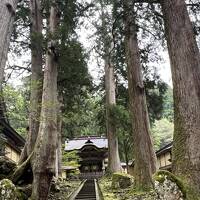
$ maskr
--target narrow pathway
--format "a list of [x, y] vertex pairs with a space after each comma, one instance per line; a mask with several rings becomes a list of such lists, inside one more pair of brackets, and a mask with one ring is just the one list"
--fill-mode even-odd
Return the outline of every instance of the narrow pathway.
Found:
[[96, 200], [95, 184], [94, 180], [87, 180], [84, 184], [82, 188], [76, 197], [75, 200]]

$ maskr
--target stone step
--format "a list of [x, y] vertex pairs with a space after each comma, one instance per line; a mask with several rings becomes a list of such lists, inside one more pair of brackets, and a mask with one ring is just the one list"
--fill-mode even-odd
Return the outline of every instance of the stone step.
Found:
[[76, 200], [96, 200], [96, 198], [95, 185], [94, 180], [86, 180], [86, 181], [83, 186], [79, 193], [77, 195], [75, 199]]

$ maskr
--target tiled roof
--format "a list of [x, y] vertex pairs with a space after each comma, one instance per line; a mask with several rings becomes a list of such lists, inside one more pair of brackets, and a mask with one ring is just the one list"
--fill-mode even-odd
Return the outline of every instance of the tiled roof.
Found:
[[157, 151], [156, 152], [157, 157], [158, 156], [166, 152], [171, 151], [173, 143], [174, 142], [170, 142], [170, 143], [166, 145], [162, 148]]
[[94, 145], [99, 148], [108, 148], [108, 142], [107, 138], [103, 137], [96, 137], [93, 136], [89, 137], [84, 137], [76, 138], [72, 140], [67, 140], [65, 143], [65, 149], [66, 151], [77, 150], [81, 149], [82, 147], [89, 144], [90, 145]]
[[25, 139], [14, 130], [4, 119], [0, 119], [0, 129], [7, 142], [8, 142], [10, 146], [11, 144], [14, 149], [15, 147], [15, 150], [19, 151], [21, 150], [19, 149], [23, 147], [25, 143]]

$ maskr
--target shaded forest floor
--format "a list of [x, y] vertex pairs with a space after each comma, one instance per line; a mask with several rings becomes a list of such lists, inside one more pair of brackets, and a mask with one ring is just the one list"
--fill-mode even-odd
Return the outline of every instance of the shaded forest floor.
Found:
[[68, 181], [61, 179], [56, 180], [53, 184], [52, 183], [51, 191], [49, 195], [48, 200], [68, 200], [71, 193], [73, 193], [79, 186], [81, 182], [82, 181], [77, 180], [71, 181], [68, 180]]
[[[176, 181], [171, 178], [170, 175], [165, 175], [158, 177], [155, 178], [155, 189], [148, 192], [140, 191], [136, 190], [134, 187], [134, 179], [129, 176], [121, 174], [117, 174], [117, 177], [114, 173], [114, 177], [103, 177], [99, 182], [99, 183], [102, 193], [104, 200], [157, 200], [184, 200], [185, 198], [184, 194], [179, 186]], [[127, 180], [130, 179], [130, 181]]]

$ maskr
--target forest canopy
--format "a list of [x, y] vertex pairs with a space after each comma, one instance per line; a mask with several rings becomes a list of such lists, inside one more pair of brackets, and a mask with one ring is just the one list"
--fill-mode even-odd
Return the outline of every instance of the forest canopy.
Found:
[[[173, 142], [173, 146], [170, 154], [171, 170], [174, 175], [190, 185], [185, 189], [187, 200], [198, 199], [192, 193], [199, 195], [200, 187], [199, 169], [200, 163], [199, 135], [200, 127], [200, 58], [199, 54], [200, 36], [200, 0], [166, 0], [146, 1], [124, 0], [109, 1], [101, 0], [85, 1], [73, 0], [54, 0], [50, 1], [42, 0], [21, 1], [17, 0], [10, 1], [2, 0], [0, 4], [0, 108], [1, 120], [16, 130], [26, 141], [14, 173], [10, 176], [14, 184], [19, 185], [26, 173], [31, 173], [30, 180], [32, 184], [31, 195], [32, 200], [46, 200], [51, 186], [52, 179], [62, 174], [62, 164], [71, 163], [78, 168], [81, 161], [79, 153], [75, 151], [64, 153], [63, 146], [69, 139], [94, 136], [107, 137], [108, 145], [106, 173], [110, 175], [123, 171], [121, 162], [125, 162], [127, 170], [131, 161], [134, 166], [134, 189], [141, 191], [151, 191], [155, 187], [153, 175], [157, 170], [156, 151]], [[72, 157], [76, 162], [71, 161]]]

